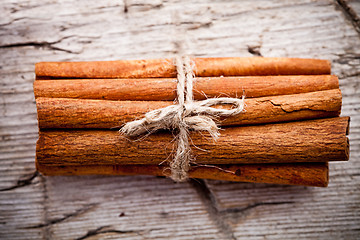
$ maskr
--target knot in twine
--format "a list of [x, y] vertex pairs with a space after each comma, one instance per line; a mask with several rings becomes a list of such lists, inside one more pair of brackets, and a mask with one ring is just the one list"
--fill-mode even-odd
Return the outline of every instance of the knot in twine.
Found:
[[[193, 96], [193, 81], [194, 79], [193, 64], [189, 57], [176, 57], [175, 62], [177, 70], [177, 104], [151, 111], [145, 114], [144, 118], [127, 123], [120, 129], [120, 133], [130, 137], [136, 137], [145, 134], [150, 134], [159, 130], [177, 130], [177, 134], [175, 138], [177, 147], [174, 157], [170, 162], [171, 178], [177, 182], [182, 182], [188, 179], [188, 172], [190, 168], [190, 164], [193, 160], [189, 139], [189, 131], [205, 131], [209, 133], [211, 137], [215, 140], [220, 136], [219, 128], [215, 121], [220, 117], [229, 117], [241, 113], [244, 108], [244, 95], [241, 99], [235, 98], [228, 98], [224, 97], [218, 98], [213, 98], [200, 101], [194, 101]], [[234, 105], [231, 109], [218, 109], [211, 106], [222, 104]]]

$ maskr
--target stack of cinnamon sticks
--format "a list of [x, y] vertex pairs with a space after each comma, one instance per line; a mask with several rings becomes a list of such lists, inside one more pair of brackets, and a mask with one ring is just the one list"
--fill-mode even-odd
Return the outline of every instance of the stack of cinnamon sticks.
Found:
[[[205, 138], [201, 133], [190, 133], [196, 160], [189, 173], [189, 177], [198, 178], [252, 182], [318, 186], [328, 186], [328, 161], [348, 161], [349, 153], [348, 133], [349, 117], [340, 117], [342, 98], [337, 77], [331, 74], [331, 69], [329, 61], [313, 59], [267, 58], [194, 58], [195, 68], [194, 99], [199, 100], [214, 97], [240, 97], [245, 94], [245, 112], [225, 119], [220, 119], [220, 124], [223, 128], [220, 138], [215, 142]], [[171, 105], [176, 97], [176, 68], [171, 59], [137, 60], [98, 62], [43, 62], [36, 65], [36, 79], [34, 83], [34, 90], [38, 112], [39, 134], [36, 151], [36, 164], [39, 171], [45, 175], [79, 175], [96, 174], [119, 175], [168, 175], [166, 162], [173, 150], [173, 135], [168, 132], [159, 132], [136, 141], [121, 138], [117, 130], [126, 122], [141, 118], [149, 111]]]

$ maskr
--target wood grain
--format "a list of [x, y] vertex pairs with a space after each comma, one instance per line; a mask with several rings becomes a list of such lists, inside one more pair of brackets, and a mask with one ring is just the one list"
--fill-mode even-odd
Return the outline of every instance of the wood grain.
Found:
[[[119, 101], [76, 99], [54, 98], [46, 98], [40, 97], [36, 99], [39, 128], [103, 128], [107, 129], [120, 127], [127, 122], [142, 118], [149, 111], [165, 107], [174, 103], [167, 101]], [[267, 123], [281, 122], [339, 116], [341, 108], [342, 99], [340, 89], [289, 95], [258, 98], [250, 98], [245, 100], [245, 111], [238, 115], [219, 120], [220, 125], [225, 126], [243, 125]], [[216, 107], [228, 108], [226, 105]]]
[[[251, 163], [283, 163], [308, 162], [346, 161], [349, 157], [349, 144], [347, 136], [349, 117], [339, 117], [278, 124], [271, 124], [258, 126], [236, 127], [228, 128], [221, 132], [221, 137], [215, 142], [209, 139], [205, 139], [201, 133], [193, 133], [190, 137], [196, 148], [192, 148], [197, 164], [228, 164]], [[173, 147], [173, 135], [165, 132], [151, 135], [138, 141], [132, 141], [120, 136], [117, 131], [95, 130], [49, 130], [40, 131], [36, 151], [36, 157], [39, 164], [49, 166], [72, 165], [147, 164], [158, 164], [168, 159]]]
[[[176, 96], [176, 79], [162, 78], [164, 79], [155, 78], [153, 79], [92, 79], [70, 80], [66, 79], [50, 80], [36, 80], [34, 83], [34, 90], [35, 98], [43, 97], [62, 98], [96, 99], [111, 100], [175, 100]], [[194, 97], [197, 101], [212, 97], [226, 96], [227, 97], [238, 97], [244, 94], [248, 98], [268, 96], [284, 95], [334, 89], [339, 88], [338, 78], [333, 75], [311, 75], [307, 76], [283, 76], [241, 77], [222, 77], [196, 78], [194, 85]]]
[[[262, 183], [283, 184], [309, 186], [326, 187], [328, 184], [328, 163], [299, 163], [295, 164], [264, 164], [220, 165], [198, 166], [193, 166], [189, 171], [189, 178], [209, 179], [244, 182]], [[58, 166], [46, 166], [37, 163], [37, 170], [42, 174], [47, 176], [66, 175], [73, 175], [77, 176], [84, 175], [143, 175], [166, 176], [170, 175], [169, 169], [165, 166], [157, 165], [104, 165]]]
[[[191, 240], [195, 238], [208, 239], [247, 239], [251, 240], [268, 239], [274, 240], [287, 239], [341, 239], [354, 240], [359, 238], [360, 186], [359, 170], [360, 166], [360, 102], [359, 98], [360, 46], [359, 36], [343, 9], [334, 1], [325, 0], [275, 1], [184, 1], [180, 3], [169, 1], [99, 1], [95, 0], [79, 1], [13, 1], [5, 0], [0, 2], [1, 16], [0, 58], [2, 62], [0, 70], [0, 180], [0, 227], [0, 238], [13, 240], [26, 239], [148, 239], [171, 239]], [[34, 177], [35, 144], [38, 137], [35, 100], [33, 95], [34, 65], [40, 61], [89, 61], [172, 57], [175, 51], [174, 42], [179, 35], [189, 39], [187, 49], [189, 54], [196, 57], [237, 56], [251, 57], [256, 54], [268, 57], [288, 57], [329, 59], [332, 64], [332, 72], [339, 76], [343, 98], [342, 115], [351, 116], [350, 133], [350, 161], [329, 164], [329, 186], [325, 188], [232, 182], [208, 180], [201, 186], [210, 190], [206, 193], [188, 183], [174, 184], [171, 180], [149, 176], [80, 176]], [[179, 14], [177, 19], [174, 12]]]
[[[36, 76], [42, 77], [65, 78], [129, 78], [170, 77], [176, 77], [176, 68], [172, 59], [150, 59], [148, 60], [128, 60], [108, 61], [86, 62], [41, 62], [36, 64], [35, 69]], [[195, 65], [194, 72], [196, 76], [204, 77], [225, 76], [279, 75], [302, 75], [331, 74], [331, 69], [330, 62], [326, 60], [312, 59], [284, 58], [262, 58], [258, 57], [244, 58], [196, 58], [192, 59]]]

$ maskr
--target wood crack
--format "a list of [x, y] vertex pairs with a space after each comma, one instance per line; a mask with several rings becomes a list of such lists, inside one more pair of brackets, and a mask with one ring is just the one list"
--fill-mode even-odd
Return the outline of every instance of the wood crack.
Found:
[[136, 7], [143, 8], [143, 11], [154, 10], [160, 9], [165, 6], [164, 5], [163, 3], [154, 4], [148, 3], [150, 4], [142, 3], [135, 3], [129, 4], [127, 0], [123, 0], [123, 11], [126, 15], [128, 13], [130, 8], [132, 7]]
[[218, 209], [216, 201], [216, 198], [206, 184], [204, 180], [200, 179], [190, 179], [190, 183], [195, 189], [198, 193], [209, 214], [210, 217], [216, 225], [219, 231], [224, 235], [225, 239], [233, 240], [237, 240], [234, 234], [234, 231], [223, 215], [221, 215], [219, 210]]
[[247, 48], [248, 52], [255, 56], [259, 56], [261, 57], [263, 56], [260, 51], [261, 45], [253, 46], [249, 46], [251, 45], [247, 46]]
[[8, 191], [22, 187], [27, 186], [33, 183], [31, 182], [40, 174], [36, 171], [28, 177], [24, 179], [19, 179], [16, 184], [10, 187], [5, 188], [1, 189], [0, 188], [0, 192], [7, 191]]
[[336, 0], [336, 1], [342, 10], [345, 14], [345, 15], [351, 22], [357, 32], [360, 33], [360, 19], [359, 17], [349, 4], [348, 4], [346, 0]]
[[241, 208], [230, 208], [222, 210], [219, 210], [218, 205], [216, 201], [216, 197], [214, 195], [208, 187], [204, 180], [200, 179], [191, 179], [190, 182], [197, 191], [201, 199], [206, 207], [211, 218], [215, 223], [221, 233], [223, 233], [225, 238], [233, 240], [236, 239], [234, 232], [230, 224], [227, 220], [226, 215], [229, 214], [244, 214], [250, 210], [260, 206], [271, 205], [275, 205], [292, 204], [296, 203], [293, 201], [289, 201], [267, 202], [261, 202], [253, 203]]
[[53, 46], [55, 44], [59, 43], [65, 39], [70, 37], [72, 36], [67, 36], [57, 41], [51, 42], [44, 41], [42, 42], [33, 41], [25, 42], [14, 43], [10, 44], [0, 45], [0, 48], [14, 48], [31, 46], [37, 48], [41, 48], [64, 52], [68, 53], [77, 54], [77, 52]]
[[277, 202], [260, 202], [251, 204], [241, 208], [231, 208], [225, 209], [220, 211], [221, 214], [236, 213], [243, 213], [247, 211], [255, 208], [260, 206], [271, 205], [276, 205], [291, 204], [296, 203], [293, 201], [281, 201]]
[[128, 12], [128, 5], [127, 0], [123, 0], [124, 8], [123, 7], [123, 11], [126, 15]]
[[[75, 239], [78, 240], [83, 240], [97, 235], [110, 233], [119, 234], [123, 234], [134, 233], [140, 235], [141, 231], [142, 232], [144, 231], [134, 230], [122, 230], [110, 229], [109, 230], [110, 226], [102, 226], [95, 229], [91, 230], [90, 230], [84, 235], [78, 238]], [[157, 230], [161, 230], [159, 229], [149, 229], [149, 231]]]
[[97, 206], [99, 204], [89, 204], [79, 209], [74, 212], [66, 214], [62, 217], [61, 218], [51, 219], [42, 224], [41, 224], [23, 228], [25, 229], [31, 229], [47, 227], [52, 225], [60, 223], [74, 217], [78, 216], [87, 212]]

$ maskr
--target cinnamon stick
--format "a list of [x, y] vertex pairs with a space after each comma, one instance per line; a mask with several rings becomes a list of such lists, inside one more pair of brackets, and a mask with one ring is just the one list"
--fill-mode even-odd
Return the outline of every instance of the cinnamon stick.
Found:
[[[189, 172], [189, 178], [195, 178], [210, 179], [232, 181], [260, 183], [299, 185], [309, 186], [326, 187], [328, 184], [328, 163], [296, 163], [292, 164], [249, 164], [227, 165], [205, 166], [193, 166]], [[168, 175], [166, 167], [158, 165], [92, 165], [70, 166], [46, 166], [37, 163], [37, 170], [46, 176], [71, 175], [144, 175], [164, 176]]]
[[[176, 97], [176, 79], [170, 78], [156, 78], [148, 79], [87, 79], [45, 80], [36, 80], [34, 83], [34, 93], [36, 98], [42, 97], [63, 98], [98, 99], [109, 100], [174, 100]], [[224, 77], [196, 78], [194, 85], [194, 97], [197, 101], [207, 98], [223, 96], [230, 97], [241, 97], [244, 91], [246, 98], [269, 96], [284, 95], [335, 89], [339, 88], [338, 77], [331, 75], [311, 75], [307, 76], [281, 76], [239, 77]]]
[[[116, 101], [58, 98], [48, 98], [38, 97], [36, 101], [38, 113], [39, 128], [103, 128], [108, 129], [120, 126], [130, 121], [141, 118], [148, 112], [152, 110], [165, 107], [174, 103], [167, 101]], [[238, 115], [227, 118], [220, 122], [222, 126], [244, 125], [310, 119], [339, 116], [341, 108], [342, 97], [339, 89], [307, 93], [288, 95], [245, 99], [246, 111]]]
[[[169, 77], [176, 77], [176, 69], [172, 59], [152, 59], [148, 60], [130, 60], [86, 62], [45, 62], [37, 63], [35, 67], [35, 72], [37, 77], [70, 78], [136, 78]], [[291, 58], [266, 58], [258, 57], [242, 58], [230, 57], [228, 58], [194, 58], [195, 69], [194, 70], [196, 76], [201, 76], [205, 77], [212, 76], [239, 76], [262, 75], [307, 75], [330, 74], [331, 69], [330, 62], [326, 60]]]
[[[278, 124], [271, 124], [256, 126], [234, 127], [223, 130], [220, 138], [215, 142], [205, 138], [198, 132], [192, 133], [190, 137], [194, 146], [193, 151], [197, 164], [229, 164], [252, 163], [284, 163], [341, 161], [348, 160], [349, 154], [349, 145], [347, 136], [349, 117], [330, 118]], [[36, 156], [39, 164], [49, 166], [76, 165], [103, 165], [126, 164], [159, 164], [169, 157], [173, 148], [173, 138], [172, 134], [164, 132], [151, 135], [138, 141], [131, 141], [120, 137], [118, 131], [92, 130], [48, 130], [40, 131], [36, 149]]]

